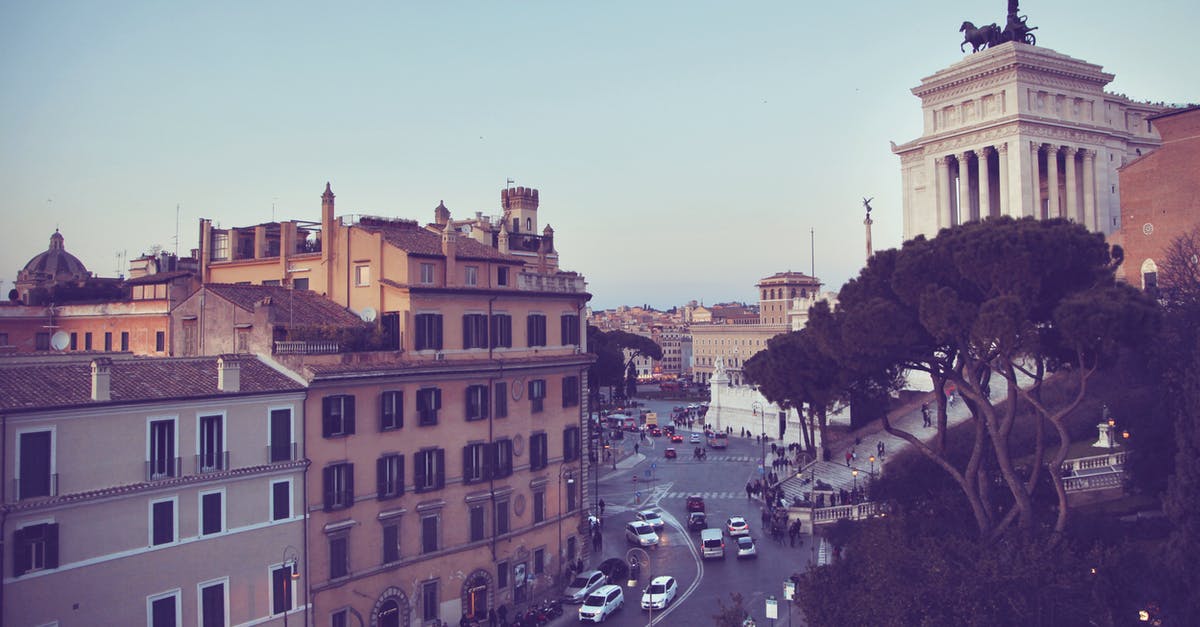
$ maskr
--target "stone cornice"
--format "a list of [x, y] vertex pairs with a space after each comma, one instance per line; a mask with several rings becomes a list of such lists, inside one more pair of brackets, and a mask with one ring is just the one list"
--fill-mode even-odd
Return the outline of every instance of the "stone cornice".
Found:
[[964, 84], [977, 85], [981, 77], [993, 75], [1005, 71], [1018, 71], [1023, 75], [1049, 75], [1070, 79], [1078, 84], [1091, 85], [1090, 89], [1102, 94], [1103, 88], [1116, 77], [1103, 71], [1101, 66], [1067, 56], [1049, 49], [1011, 42], [969, 56], [964, 60], [923, 79], [920, 85], [912, 89], [913, 93], [924, 100], [928, 97]]

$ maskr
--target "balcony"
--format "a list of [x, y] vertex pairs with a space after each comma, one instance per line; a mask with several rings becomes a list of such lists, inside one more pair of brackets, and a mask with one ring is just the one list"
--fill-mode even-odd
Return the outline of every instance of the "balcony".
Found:
[[202, 474], [228, 470], [230, 467], [229, 457], [230, 453], [227, 451], [219, 453], [195, 455], [195, 469], [196, 474]]
[[268, 445], [266, 448], [266, 460], [267, 464], [274, 463], [295, 461], [297, 458], [297, 444], [295, 443], [281, 445]]
[[274, 341], [274, 354], [307, 355], [336, 354], [342, 352], [340, 343], [335, 341], [319, 340], [315, 341]]
[[58, 496], [58, 473], [53, 473], [42, 477], [43, 481], [31, 480], [24, 480], [19, 477], [12, 479], [12, 489], [10, 498], [14, 501], [45, 497]]
[[156, 481], [181, 476], [181, 457], [175, 457], [166, 459], [156, 459], [144, 462], [145, 468], [145, 481]]
[[573, 273], [562, 273], [551, 275], [546, 275], [524, 272], [520, 272], [517, 277], [517, 289], [523, 291], [531, 291], [565, 293], [584, 293], [586, 289], [586, 282], [583, 277]]

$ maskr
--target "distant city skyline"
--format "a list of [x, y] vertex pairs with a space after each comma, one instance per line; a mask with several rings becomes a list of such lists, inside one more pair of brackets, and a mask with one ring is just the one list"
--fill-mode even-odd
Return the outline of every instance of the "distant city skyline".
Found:
[[[959, 23], [1004, 22], [1005, 1], [937, 2], [914, 5], [877, 2], [832, 5], [687, 3], [376, 5], [340, 13], [318, 4], [6, 3], [0, 10], [0, 178], [5, 235], [0, 252], [0, 286], [6, 294], [21, 267], [60, 229], [68, 249], [98, 276], [116, 276], [119, 254], [131, 259], [157, 246], [186, 255], [196, 244], [199, 218], [234, 227], [287, 219], [317, 220], [324, 183], [331, 182], [340, 214], [391, 215], [429, 223], [440, 200], [456, 218], [499, 213], [499, 194], [507, 181], [541, 190], [540, 222], [553, 226], [562, 267], [585, 275], [595, 309], [648, 304], [661, 311], [688, 302], [755, 301], [755, 281], [780, 271], [812, 272], [834, 292], [862, 266], [865, 254], [862, 197], [872, 197], [875, 251], [901, 245], [900, 161], [888, 148], [921, 135], [920, 102], [910, 91], [924, 77], [961, 59]], [[1200, 71], [1186, 45], [1200, 16], [1196, 3], [1170, 0], [1136, 12], [1119, 2], [1026, 2], [1020, 4], [1043, 46], [1102, 66], [1116, 77], [1108, 90], [1137, 99], [1181, 104], [1200, 101]]]

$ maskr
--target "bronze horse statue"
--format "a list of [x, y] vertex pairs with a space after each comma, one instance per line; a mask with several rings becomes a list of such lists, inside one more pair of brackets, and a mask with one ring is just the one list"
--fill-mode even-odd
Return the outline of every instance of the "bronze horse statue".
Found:
[[993, 45], [999, 42], [1002, 32], [1000, 28], [994, 23], [977, 28], [971, 21], [963, 21], [959, 31], [964, 33], [964, 40], [960, 45], [960, 52], [964, 52], [964, 46], [970, 43], [973, 47], [972, 52], [976, 52], [983, 48]]

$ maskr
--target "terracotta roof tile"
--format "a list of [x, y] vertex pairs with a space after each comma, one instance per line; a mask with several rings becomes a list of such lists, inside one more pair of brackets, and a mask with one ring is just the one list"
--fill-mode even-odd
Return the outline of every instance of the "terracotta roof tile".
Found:
[[355, 314], [324, 297], [308, 290], [293, 290], [279, 286], [218, 284], [206, 284], [205, 289], [243, 309], [252, 312], [256, 304], [266, 298], [270, 298], [272, 306], [276, 309], [275, 318], [276, 324], [283, 326], [335, 325], [342, 326], [354, 326], [362, 324], [362, 320]]
[[[381, 222], [359, 223], [358, 227], [373, 232], [379, 232], [388, 243], [411, 254], [438, 257], [443, 257], [441, 236], [411, 222], [405, 221], [397, 221], [386, 223]], [[456, 244], [456, 259], [466, 259], [507, 261], [520, 264], [525, 262], [516, 256], [502, 254], [498, 250], [482, 244], [466, 236], [458, 236]]]

